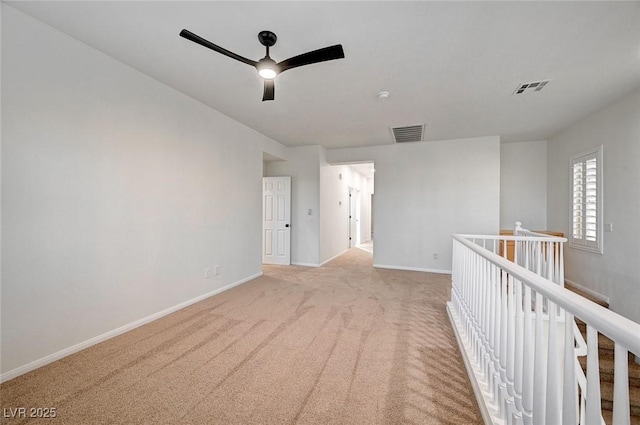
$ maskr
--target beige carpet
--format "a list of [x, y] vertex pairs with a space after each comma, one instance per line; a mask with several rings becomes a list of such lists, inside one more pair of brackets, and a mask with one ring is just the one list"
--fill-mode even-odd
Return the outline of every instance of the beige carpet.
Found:
[[57, 419], [31, 420], [11, 420], [2, 416], [1, 423], [93, 424], [481, 424], [481, 418], [444, 308], [450, 292], [450, 275], [373, 269], [371, 254], [359, 249], [353, 249], [321, 268], [266, 266], [262, 277], [1, 385], [0, 392], [2, 408], [31, 407], [56, 407]]

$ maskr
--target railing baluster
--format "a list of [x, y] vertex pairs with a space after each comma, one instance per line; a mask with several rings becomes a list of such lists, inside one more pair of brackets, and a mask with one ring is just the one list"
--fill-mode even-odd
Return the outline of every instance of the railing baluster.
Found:
[[[536, 260], [536, 267], [535, 271], [538, 275], [542, 275], [542, 260], [540, 256], [538, 255], [535, 260]], [[539, 243], [537, 242], [533, 242], [537, 245]], [[537, 248], [536, 251], [537, 253]]]
[[484, 306], [483, 304], [484, 290], [486, 279], [485, 274], [486, 262], [484, 259], [480, 259], [480, 273], [478, 277], [478, 286], [479, 292], [477, 295], [477, 314], [479, 334], [478, 335], [478, 359], [482, 371], [483, 377], [485, 377], [484, 364]]
[[490, 315], [489, 320], [489, 357], [488, 378], [487, 387], [490, 394], [491, 401], [495, 403], [496, 400], [495, 395], [495, 359], [496, 361], [495, 352], [495, 325], [496, 321], [495, 308], [496, 304], [495, 293], [495, 277], [496, 269], [495, 265], [491, 265], [489, 273], [489, 311]]
[[507, 308], [508, 304], [507, 291], [507, 275], [503, 272], [500, 277], [501, 293], [501, 306], [500, 333], [501, 337], [500, 342], [500, 354], [499, 358], [500, 362], [500, 396], [502, 401], [500, 405], [500, 412], [502, 417], [506, 419], [507, 415], [505, 401], [507, 397], [507, 388], [506, 390], [507, 376], [506, 372], [507, 366], [506, 362], [507, 356], [507, 344], [508, 312]]
[[552, 281], [555, 282], [554, 277], [554, 271], [553, 252], [551, 244], [551, 242], [544, 242], [544, 246], [547, 258], [547, 279]]
[[554, 242], [552, 244], [553, 250], [554, 256], [553, 254], [554, 268], [554, 277], [553, 281], [558, 284], [562, 286], [564, 286], [562, 282], [561, 281], [562, 278], [560, 274], [560, 262], [559, 258], [560, 253], [559, 252], [560, 246], [558, 243]]
[[494, 283], [495, 303], [494, 308], [495, 324], [494, 333], [495, 331], [494, 340], [494, 376], [493, 399], [494, 405], [499, 408], [500, 392], [500, 354], [502, 334], [501, 333], [501, 317], [502, 313], [501, 308], [502, 304], [501, 297], [501, 285], [500, 281], [501, 271], [496, 269], [494, 277]]
[[614, 389], [613, 412], [613, 425], [629, 425], [630, 421], [629, 387], [628, 370], [628, 350], [616, 342], [614, 356]]
[[533, 423], [536, 425], [545, 425], [546, 405], [546, 347], [544, 335], [543, 304], [543, 298], [541, 294], [536, 291], [535, 304], [535, 343], [534, 366], [534, 378]]
[[515, 300], [515, 296], [513, 276], [508, 275], [508, 308], [507, 339], [507, 388], [508, 394], [511, 399], [514, 397], [514, 382], [515, 360], [515, 317], [516, 311]]
[[490, 293], [489, 289], [491, 283], [490, 279], [491, 269], [491, 264], [485, 261], [483, 273], [484, 277], [483, 292], [483, 347], [483, 360], [484, 376], [487, 383], [489, 382], [490, 346]]
[[578, 397], [577, 392], [576, 369], [575, 363], [576, 363], [574, 328], [574, 316], [565, 310], [565, 323], [564, 330], [565, 334], [564, 343], [564, 356], [563, 385], [562, 424], [578, 424]]
[[[503, 242], [503, 256], [504, 258], [508, 258], [508, 243], [506, 239]], [[514, 251], [515, 249], [515, 243], [514, 245]]]
[[587, 358], [587, 383], [586, 394], [587, 398], [586, 403], [586, 421], [585, 425], [601, 425], [601, 393], [600, 388], [599, 365], [598, 340], [598, 330], [587, 324], [587, 347], [588, 351]]
[[546, 389], [547, 393], [546, 410], [546, 424], [553, 424], [560, 423], [561, 411], [561, 395], [559, 391], [561, 386], [560, 375], [561, 377], [559, 360], [557, 334], [558, 319], [557, 312], [557, 306], [548, 299], [548, 314], [549, 320], [548, 324], [549, 330], [548, 329], [547, 360], [547, 382]]
[[558, 243], [559, 247], [559, 257], [560, 261], [559, 262], [559, 282], [555, 282], [561, 286], [563, 287], [565, 286], [564, 277], [564, 273], [563, 248], [564, 244], [560, 243]]
[[526, 425], [531, 425], [533, 422], [532, 416], [533, 408], [533, 392], [534, 384], [533, 380], [534, 368], [534, 363], [533, 359], [534, 349], [533, 329], [532, 322], [532, 304], [531, 287], [525, 287], [524, 306], [524, 331], [523, 364], [523, 394], [522, 398], [523, 408], [523, 420]]
[[[478, 286], [478, 276], [474, 274], [470, 274], [470, 280], [472, 280], [473, 285], [469, 285], [469, 290], [472, 298], [471, 311], [472, 321], [473, 319], [472, 325], [473, 349], [475, 358], [478, 359], [478, 355], [477, 350], [478, 346], [477, 341], [477, 307], [478, 303], [477, 299], [478, 295], [478, 291], [473, 289]], [[474, 270], [478, 270], [480, 262], [480, 258], [473, 258], [472, 261], [474, 263], [473, 268]]]
[[515, 288], [515, 343], [514, 366], [514, 399], [517, 413], [522, 411], [523, 365], [524, 335], [523, 313], [523, 304], [522, 283], [518, 280], [514, 278]]

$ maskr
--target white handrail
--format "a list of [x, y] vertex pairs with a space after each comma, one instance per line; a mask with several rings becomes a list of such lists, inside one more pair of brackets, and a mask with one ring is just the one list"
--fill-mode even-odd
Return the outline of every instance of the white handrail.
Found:
[[[485, 401], [483, 415], [491, 423], [520, 424], [601, 424], [597, 334], [601, 332], [616, 342], [616, 360], [614, 384], [614, 419], [616, 424], [629, 424], [628, 370], [622, 365], [628, 352], [640, 354], [640, 325], [563, 288], [556, 279], [563, 274], [561, 248], [542, 248], [544, 243], [562, 244], [566, 239], [540, 234], [521, 236], [454, 235], [454, 251], [452, 273], [452, 300], [447, 307], [459, 340], [471, 378], [479, 381], [473, 386]], [[505, 252], [509, 241], [522, 242], [522, 258], [508, 261]], [[589, 341], [585, 342], [575, 324], [574, 316], [586, 322]], [[587, 375], [581, 370], [576, 356], [587, 355]]]

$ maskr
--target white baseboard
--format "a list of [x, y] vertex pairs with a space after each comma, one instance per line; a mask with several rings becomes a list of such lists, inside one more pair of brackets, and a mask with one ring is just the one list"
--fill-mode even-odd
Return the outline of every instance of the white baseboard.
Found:
[[345, 248], [345, 250], [339, 253], [319, 264], [313, 263], [292, 262], [291, 265], [307, 267], [312, 267], [316, 268], [324, 266], [324, 265], [340, 256], [349, 250]]
[[264, 273], [260, 272], [253, 275], [215, 290], [178, 304], [118, 328], [79, 343], [24, 365], [1, 374], [0, 377], [0, 383], [13, 379], [19, 376], [63, 358], [82, 350], [134, 329], [193, 304], [259, 277]]
[[422, 268], [410, 267], [406, 267], [390, 265], [375, 264], [374, 262], [373, 267], [377, 268], [390, 269], [400, 270], [413, 271], [433, 273], [442, 274], [451, 274], [452, 272], [451, 270], [435, 269]]
[[609, 305], [609, 297], [608, 297], [597, 292], [591, 289], [572, 281], [568, 279], [565, 279], [565, 282], [581, 291], [582, 291], [588, 294], [598, 300], [605, 302]]
[[335, 259], [348, 251], [348, 249], [343, 250], [345, 251], [340, 252], [340, 253], [335, 255], [327, 260], [321, 263], [320, 266], [322, 266]]
[[290, 264], [296, 266], [309, 267], [313, 267], [315, 268], [320, 267], [320, 264], [306, 263], [297, 262], [293, 262]]

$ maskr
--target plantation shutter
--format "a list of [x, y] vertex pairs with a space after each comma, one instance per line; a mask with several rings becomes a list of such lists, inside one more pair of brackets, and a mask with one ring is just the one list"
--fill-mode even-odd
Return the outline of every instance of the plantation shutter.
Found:
[[601, 173], [602, 149], [597, 150], [575, 156], [571, 159], [572, 185], [572, 236], [571, 245], [580, 248], [601, 252], [601, 225], [602, 221], [601, 212], [602, 195], [601, 190]]

